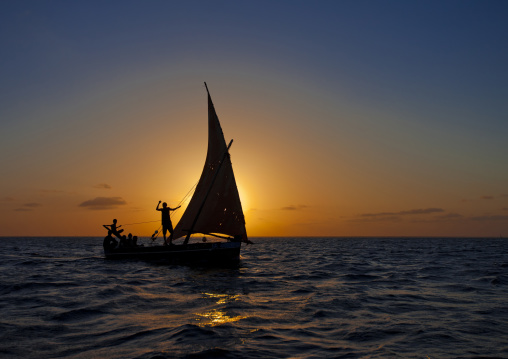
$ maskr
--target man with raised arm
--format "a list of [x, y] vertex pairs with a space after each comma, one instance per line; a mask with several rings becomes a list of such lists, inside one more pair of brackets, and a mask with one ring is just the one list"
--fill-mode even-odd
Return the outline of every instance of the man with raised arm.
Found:
[[168, 242], [166, 240], [166, 234], [169, 229], [170, 234], [169, 239], [169, 245], [173, 244], [172, 243], [173, 235], [173, 228], [170, 216], [170, 211], [173, 211], [181, 207], [179, 206], [175, 208], [168, 207], [166, 202], [162, 203], [162, 208], [159, 208], [159, 204], [160, 205], [162, 201], [159, 201], [157, 206], [156, 209], [157, 211], [161, 211], [161, 221], [163, 230], [164, 244], [164, 245], [168, 245]]

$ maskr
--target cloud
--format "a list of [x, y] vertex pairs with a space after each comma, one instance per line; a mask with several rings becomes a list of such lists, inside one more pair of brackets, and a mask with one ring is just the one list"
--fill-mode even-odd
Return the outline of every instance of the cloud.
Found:
[[391, 221], [401, 221], [404, 216], [426, 215], [430, 214], [446, 212], [441, 208], [424, 208], [422, 209], [417, 209], [407, 210], [395, 212], [387, 212], [367, 213], [361, 214], [357, 216], [358, 217], [349, 221], [351, 222], [378, 222], [382, 221], [386, 222]]
[[8, 196], [6, 196], [0, 199], [1, 201], [10, 202], [15, 201], [15, 198]]
[[466, 218], [462, 215], [457, 213], [449, 213], [447, 214], [439, 215], [429, 218], [423, 219], [419, 219], [411, 222], [418, 223], [439, 223], [453, 221], [461, 221], [465, 219]]
[[91, 210], [102, 210], [111, 209], [115, 208], [119, 206], [126, 205], [127, 203], [123, 198], [119, 197], [96, 197], [96, 198], [81, 203], [78, 207], [84, 207]]
[[486, 200], [493, 200], [494, 198], [494, 197], [489, 195], [488, 195], [481, 196], [481, 199]]
[[476, 221], [508, 221], [508, 216], [506, 215], [484, 215], [486, 216], [481, 216], [471, 217], [471, 220]]
[[441, 219], [445, 220], [450, 219], [456, 219], [463, 218], [464, 216], [460, 214], [454, 213], [448, 213], [448, 214], [436, 216], [437, 219]]
[[64, 191], [62, 190], [56, 190], [40, 189], [42, 190], [38, 190], [42, 193], [49, 194], [47, 193], [51, 194], [60, 193], [64, 193]]
[[309, 207], [306, 205], [297, 205], [299, 206], [289, 205], [291, 206], [282, 207], [281, 210], [287, 210], [291, 211], [304, 209]]
[[29, 202], [31, 203], [27, 203], [23, 204], [21, 208], [14, 209], [14, 211], [24, 212], [28, 211], [32, 211], [35, 208], [42, 206], [42, 204], [34, 202]]
[[399, 216], [387, 215], [384, 216], [382, 215], [379, 216], [369, 217], [364, 217], [356, 218], [348, 220], [350, 222], [388, 222], [392, 221], [394, 222], [402, 220]]
[[102, 183], [98, 184], [92, 187], [95, 187], [93, 188], [104, 189], [109, 189], [113, 188], [109, 185], [105, 183]]
[[414, 215], [425, 214], [440, 213], [444, 212], [444, 209], [440, 208], [426, 208], [424, 209], [417, 209], [395, 212], [387, 212], [371, 213], [361, 214], [360, 217], [378, 217], [397, 216]]
[[417, 209], [406, 211], [402, 211], [397, 214], [403, 215], [407, 215], [424, 214], [440, 213], [444, 212], [444, 209], [440, 208], [428, 208], [424, 209]]
[[366, 213], [358, 215], [361, 217], [384, 217], [396, 215], [396, 213], [390, 212], [379, 212], [377, 213]]
[[27, 203], [22, 206], [33, 208], [41, 206], [41, 205], [42, 204], [33, 202], [31, 203]]

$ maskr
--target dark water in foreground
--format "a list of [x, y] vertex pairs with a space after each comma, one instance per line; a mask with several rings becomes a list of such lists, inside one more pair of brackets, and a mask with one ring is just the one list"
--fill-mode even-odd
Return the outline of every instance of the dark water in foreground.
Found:
[[367, 238], [255, 239], [256, 245], [243, 248], [241, 264], [236, 268], [196, 268], [153, 264], [136, 261], [105, 261], [102, 255], [102, 238], [0, 238], [0, 357], [5, 358], [449, 358], [508, 357], [508, 239], [385, 239]]

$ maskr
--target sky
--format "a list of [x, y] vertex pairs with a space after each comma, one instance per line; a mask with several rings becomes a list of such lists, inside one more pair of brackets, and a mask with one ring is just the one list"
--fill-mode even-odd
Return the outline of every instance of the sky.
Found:
[[[230, 152], [250, 236], [508, 236], [508, 20], [508, 1], [391, 1], [285, 1], [155, 1], [20, 1], [0, 1], [0, 236], [101, 236], [114, 217], [135, 235], [148, 236], [159, 226], [160, 213], [154, 210], [160, 199], [175, 208], [199, 179], [207, 152], [207, 98], [203, 82], [207, 82], [227, 141], [234, 139]], [[183, 212], [183, 208], [174, 213], [174, 224]]]

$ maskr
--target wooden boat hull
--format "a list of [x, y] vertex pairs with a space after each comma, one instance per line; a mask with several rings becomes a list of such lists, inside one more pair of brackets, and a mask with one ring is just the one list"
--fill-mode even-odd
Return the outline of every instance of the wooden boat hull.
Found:
[[217, 242], [215, 243], [196, 243], [184, 245], [160, 246], [135, 247], [127, 248], [104, 249], [106, 259], [135, 259], [153, 261], [162, 261], [174, 264], [217, 264], [217, 265], [238, 263], [240, 259], [241, 242]]

